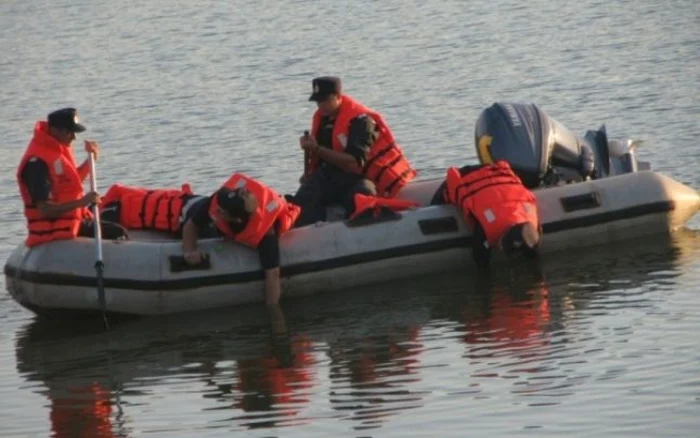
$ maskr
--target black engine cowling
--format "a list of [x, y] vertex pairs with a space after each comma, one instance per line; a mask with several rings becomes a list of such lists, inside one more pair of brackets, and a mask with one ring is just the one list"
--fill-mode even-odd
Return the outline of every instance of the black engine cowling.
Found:
[[483, 164], [499, 160], [506, 160], [527, 187], [533, 188], [541, 185], [551, 173], [554, 166], [569, 169], [581, 179], [595, 176], [595, 159], [592, 148], [583, 140], [577, 137], [560, 123], [549, 116], [535, 104], [503, 103], [494, 103], [483, 111], [476, 122], [475, 133], [475, 143], [479, 160]]

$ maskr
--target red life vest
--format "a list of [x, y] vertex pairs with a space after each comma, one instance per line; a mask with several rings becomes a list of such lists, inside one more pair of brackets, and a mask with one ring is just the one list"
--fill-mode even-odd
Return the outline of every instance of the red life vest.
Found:
[[350, 217], [351, 220], [368, 210], [374, 210], [375, 214], [378, 212], [380, 207], [386, 207], [394, 211], [399, 211], [414, 207], [421, 205], [417, 202], [406, 200], [384, 198], [380, 198], [375, 196], [369, 196], [361, 194], [354, 194], [354, 200], [355, 208], [354, 212]]
[[106, 207], [111, 203], [117, 201], [121, 202], [119, 222], [122, 226], [132, 229], [149, 229], [167, 232], [174, 232], [178, 230], [183, 201], [186, 196], [193, 195], [189, 184], [183, 184], [181, 189], [162, 189], [150, 190], [142, 188], [113, 184], [102, 199], [102, 206]]
[[525, 187], [506, 161], [500, 160], [493, 164], [490, 164], [462, 176], [457, 168], [450, 168], [447, 172], [447, 201], [460, 208], [466, 222], [471, 224], [472, 218], [476, 219], [484, 230], [488, 242], [490, 246], [496, 245], [500, 239], [512, 226], [523, 223], [530, 223], [538, 229], [539, 223], [537, 208], [537, 201], [535, 195]]
[[[367, 115], [375, 121], [379, 134], [377, 139], [370, 149], [366, 162], [362, 170], [362, 174], [376, 185], [378, 196], [393, 198], [397, 193], [403, 187], [417, 175], [397, 143], [393, 134], [380, 114], [366, 107], [347, 95], [343, 95], [337, 117], [334, 124], [332, 147], [335, 151], [344, 152], [349, 132], [350, 122], [358, 116]], [[315, 139], [319, 130], [322, 114], [317, 110], [313, 116], [312, 125], [312, 134]], [[309, 164], [309, 172], [315, 171], [319, 164], [318, 157], [313, 157]]]
[[291, 229], [301, 212], [300, 207], [287, 201], [273, 190], [259, 182], [240, 173], [236, 173], [229, 180], [224, 183], [223, 187], [231, 189], [245, 188], [255, 196], [258, 202], [258, 209], [252, 213], [244, 230], [239, 233], [234, 233], [227, 222], [219, 214], [217, 195], [213, 195], [210, 203], [209, 214], [221, 233], [231, 239], [254, 248], [258, 246], [261, 240], [273, 225], [277, 224], [277, 231], [279, 235]]
[[28, 188], [22, 178], [22, 174], [27, 163], [33, 156], [47, 164], [51, 186], [51, 191], [48, 201], [55, 203], [63, 203], [80, 200], [84, 195], [82, 182], [86, 175], [80, 175], [76, 165], [72, 149], [68, 146], [60, 143], [49, 134], [47, 122], [41, 121], [36, 123], [33, 137], [19, 164], [16, 176], [24, 206], [24, 214], [27, 221], [28, 235], [24, 243], [29, 247], [57, 240], [72, 239], [76, 237], [82, 220], [92, 216], [87, 208], [78, 208], [65, 213], [58, 217], [48, 218], [41, 214], [31, 198]]

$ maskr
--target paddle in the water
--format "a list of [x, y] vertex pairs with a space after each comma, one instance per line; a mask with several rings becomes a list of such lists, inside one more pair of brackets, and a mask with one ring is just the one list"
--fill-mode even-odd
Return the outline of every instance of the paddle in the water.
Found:
[[[101, 309], [104, 322], [106, 329], [110, 329], [106, 314], [106, 301], [104, 287], [104, 266], [102, 254], [102, 242], [99, 206], [95, 203], [93, 206], [93, 217], [94, 235], [96, 247], [96, 257], [95, 266], [97, 277], [97, 288], [99, 304]], [[89, 153], [90, 177], [90, 186], [92, 192], [97, 192], [95, 161], [94, 153]]]

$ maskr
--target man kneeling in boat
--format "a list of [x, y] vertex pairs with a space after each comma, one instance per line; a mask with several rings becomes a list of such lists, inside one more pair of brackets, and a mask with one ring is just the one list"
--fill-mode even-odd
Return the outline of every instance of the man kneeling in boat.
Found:
[[[71, 239], [81, 236], [86, 237], [94, 237], [96, 225], [87, 206], [100, 203], [100, 195], [95, 192], [84, 194], [82, 183], [90, 172], [88, 159], [78, 166], [75, 161], [72, 145], [76, 138], [76, 134], [85, 131], [86, 127], [79, 122], [76, 108], [65, 108], [50, 113], [45, 121], [38, 121], [35, 126], [33, 137], [18, 167], [17, 178], [20, 192], [24, 205], [24, 213], [27, 220], [28, 234], [25, 244], [30, 247], [53, 241]], [[112, 223], [102, 221], [100, 229], [103, 237], [108, 239], [127, 237], [124, 229]], [[85, 151], [98, 157], [99, 147], [95, 141], [85, 140]]]
[[346, 209], [346, 217], [352, 217], [356, 194], [393, 198], [417, 174], [406, 157], [385, 120], [378, 112], [366, 107], [342, 91], [341, 81], [339, 77], [324, 76], [312, 79], [312, 93], [308, 100], [316, 102], [317, 109], [313, 116], [311, 130], [299, 139], [299, 143], [305, 154], [304, 174], [300, 180], [301, 184], [294, 197], [294, 201], [303, 208], [300, 226], [326, 220], [326, 206], [339, 203]]
[[497, 247], [501, 249], [508, 255], [520, 253], [528, 258], [537, 258], [541, 235], [541, 228], [539, 222], [536, 196], [525, 187], [506, 161], [501, 160], [491, 164], [466, 166], [459, 169], [455, 167], [448, 169], [445, 183], [441, 185], [430, 204], [452, 204], [458, 207], [472, 232], [473, 257], [479, 269], [486, 269], [490, 261], [490, 248]]

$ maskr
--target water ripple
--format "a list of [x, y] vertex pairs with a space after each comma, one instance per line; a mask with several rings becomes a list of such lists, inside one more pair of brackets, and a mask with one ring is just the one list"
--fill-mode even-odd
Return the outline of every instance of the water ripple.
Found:
[[[36, 320], [5, 295], [0, 295], [0, 422], [8, 436], [76, 435], [79, 428], [87, 436], [305, 436], [460, 436], [468, 435], [691, 436], [698, 427], [698, 356], [694, 334], [700, 327], [697, 287], [700, 283], [700, 236], [684, 229], [673, 241], [646, 241], [547, 258], [539, 269], [503, 273], [490, 283], [476, 283], [472, 271], [431, 276], [408, 282], [285, 303], [282, 333], [263, 309], [254, 308], [124, 322], [106, 336], [96, 324], [73, 322], [69, 327]], [[307, 100], [312, 75], [341, 74], [347, 91], [384, 113], [408, 156], [424, 177], [443, 176], [445, 167], [474, 161], [473, 124], [482, 109], [497, 100], [534, 101], [578, 134], [605, 123], [610, 134], [644, 139], [638, 153], [659, 171], [698, 188], [697, 160], [700, 66], [697, 1], [679, 0], [662, 5], [649, 0], [608, 2], [430, 1], [335, 2], [300, 0], [249, 2], [134, 2], [11, 0], [0, 2], [0, 80], [0, 128], [5, 159], [0, 162], [1, 254], [5, 259], [25, 234], [16, 188], [15, 169], [35, 121], [58, 106], [78, 105], [91, 137], [101, 141], [100, 186], [115, 182], [174, 187], [188, 180], [200, 194], [211, 192], [235, 170], [246, 172], [287, 193], [295, 191], [302, 161], [295, 138], [308, 126], [313, 108]], [[700, 217], [688, 226], [700, 228]]]

